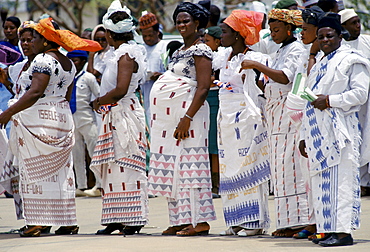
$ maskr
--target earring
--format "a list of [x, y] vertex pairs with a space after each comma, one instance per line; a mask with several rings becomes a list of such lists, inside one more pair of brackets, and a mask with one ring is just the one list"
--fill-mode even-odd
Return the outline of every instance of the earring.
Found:
[[197, 31], [199, 30], [195, 29], [195, 33], [199, 32]]
[[236, 37], [235, 40], [238, 40], [238, 37]]
[[292, 35], [291, 34], [291, 31], [289, 29], [287, 32], [288, 36]]
[[46, 42], [43, 43], [44, 47], [45, 47], [49, 44]]

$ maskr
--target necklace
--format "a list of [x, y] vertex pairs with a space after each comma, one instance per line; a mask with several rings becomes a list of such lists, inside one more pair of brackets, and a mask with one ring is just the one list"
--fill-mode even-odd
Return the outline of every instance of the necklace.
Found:
[[189, 48], [199, 42], [200, 38], [197, 38], [190, 46], [186, 48], [184, 44], [184, 48], [181, 50], [185, 50]]
[[51, 49], [50, 49], [44, 52], [44, 53], [51, 52], [55, 52], [60, 50], [53, 48]]

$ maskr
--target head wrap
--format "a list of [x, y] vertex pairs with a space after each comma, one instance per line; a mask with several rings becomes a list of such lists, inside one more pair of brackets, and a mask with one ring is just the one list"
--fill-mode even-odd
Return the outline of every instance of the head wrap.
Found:
[[340, 35], [342, 30], [342, 27], [340, 23], [339, 18], [336, 17], [332, 15], [330, 16], [325, 16], [319, 20], [318, 26], [318, 30], [321, 28], [329, 27], [335, 29], [338, 35]]
[[245, 45], [252, 45], [259, 41], [259, 33], [261, 29], [264, 16], [264, 14], [259, 12], [250, 11], [244, 10], [233, 10], [231, 14], [223, 21], [236, 31], [240, 33], [240, 34], [245, 40]]
[[287, 8], [293, 5], [298, 5], [298, 3], [294, 0], [280, 0], [275, 6], [275, 8], [280, 9], [289, 9]]
[[318, 2], [318, 0], [308, 0], [302, 4], [304, 5], [302, 6], [307, 7], [311, 5], [319, 3]]
[[222, 31], [221, 27], [217, 26], [211, 26], [213, 27], [209, 27], [205, 30], [205, 34], [207, 34], [215, 38], [220, 39], [221, 37]]
[[56, 43], [64, 48], [65, 50], [70, 51], [78, 49], [82, 50], [91, 51], [98, 51], [102, 49], [99, 43], [94, 41], [80, 38], [80, 37], [68, 30], [56, 30], [53, 25], [50, 18], [40, 20], [34, 27], [34, 31], [35, 30], [48, 40]]
[[257, 1], [253, 1], [251, 6], [250, 9], [252, 11], [260, 12], [266, 14], [267, 14], [266, 7], [264, 3]]
[[21, 55], [20, 54], [20, 53], [4, 45], [1, 45], [0, 43], [0, 63], [2, 63], [8, 65], [9, 65], [17, 61]]
[[22, 23], [20, 27], [19, 26], [17, 33], [18, 31], [18, 36], [20, 36], [21, 31], [24, 29], [29, 28], [34, 29], [34, 28], [36, 24], [36, 23], [30, 20], [31, 21], [26, 21]]
[[19, 18], [14, 16], [9, 16], [11, 17], [6, 18], [4, 23], [3, 24], [3, 28], [6, 21], [12, 22], [18, 29], [20, 27], [21, 23], [20, 19]]
[[154, 14], [150, 12], [144, 11], [139, 19], [140, 30], [141, 29], [146, 29], [151, 27], [158, 23], [156, 16]]
[[198, 4], [194, 4], [190, 2], [181, 2], [176, 8], [173, 14], [173, 19], [174, 23], [176, 23], [177, 15], [181, 12], [185, 12], [192, 16], [194, 20], [198, 20], [199, 24], [198, 29], [203, 28], [205, 28], [208, 22], [210, 14], [210, 12], [202, 6]]
[[74, 50], [70, 52], [68, 52], [66, 56], [69, 58], [74, 58], [76, 57], [83, 58], [87, 59], [88, 57], [88, 53], [86, 51], [80, 50]]
[[302, 18], [305, 23], [315, 25], [313, 26], [318, 26], [319, 19], [321, 19], [325, 14], [320, 7], [316, 6], [313, 6], [313, 7], [302, 10]]
[[301, 14], [301, 10], [297, 10], [277, 9], [272, 9], [268, 14], [268, 18], [271, 19], [275, 19], [286, 22], [287, 23], [292, 24], [296, 26], [301, 26], [303, 21], [302, 18]]
[[[94, 28], [91, 35], [92, 40], [94, 40], [95, 35], [98, 30], [104, 30], [105, 33], [105, 29], [103, 24], [100, 24], [95, 27]], [[101, 28], [103, 29], [100, 29]]]
[[339, 14], [341, 18], [341, 24], [345, 23], [345, 22], [354, 17], [358, 16], [358, 14], [353, 10], [355, 9], [345, 9], [341, 11], [337, 14]]
[[203, 1], [199, 1], [198, 4], [202, 6], [209, 11], [211, 7], [211, 1], [209, 0], [201, 0]]
[[83, 30], [85, 31], [83, 32], [92, 32], [92, 28], [87, 28]]
[[[123, 8], [119, 0], [114, 0], [111, 4], [103, 18], [102, 22], [103, 22], [105, 28], [116, 33], [122, 33], [131, 32], [135, 30], [136, 28], [133, 23], [133, 19], [131, 15], [131, 11], [125, 6]], [[114, 13], [116, 13], [117, 12], [126, 12], [129, 16], [129, 18], [120, 21], [115, 24], [113, 22], [109, 17]]]

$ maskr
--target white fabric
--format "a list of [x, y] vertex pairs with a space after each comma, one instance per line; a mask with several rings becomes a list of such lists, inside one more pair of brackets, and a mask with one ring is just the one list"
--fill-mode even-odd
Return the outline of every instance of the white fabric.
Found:
[[[133, 31], [137, 28], [133, 25], [133, 19], [131, 16], [131, 12], [126, 6], [122, 7], [121, 2], [118, 0], [114, 0], [109, 7], [106, 14], [103, 17], [102, 21], [105, 28], [106, 29], [110, 30], [117, 33], [124, 33]], [[115, 23], [110, 19], [109, 18], [112, 14], [121, 11], [126, 12], [129, 16], [129, 18], [124, 20], [118, 21], [120, 22]]]
[[[309, 86], [314, 93], [329, 95], [331, 117], [326, 112], [314, 109], [308, 102], [302, 122], [302, 131], [306, 144], [306, 150], [308, 154], [312, 179], [313, 198], [318, 232], [343, 232], [348, 233], [359, 227], [360, 202], [359, 173], [360, 157], [367, 157], [369, 153], [361, 153], [359, 147], [361, 140], [361, 133], [357, 114], [361, 107], [368, 99], [370, 66], [368, 61], [352, 50], [345, 46], [341, 47], [325, 57], [312, 68], [309, 78]], [[366, 128], [362, 132], [366, 132], [370, 129]]]
[[304, 48], [300, 42], [295, 41], [279, 49], [275, 57], [271, 68], [283, 71], [289, 80], [289, 84], [282, 84], [275, 82], [270, 78], [265, 88], [265, 94], [266, 100], [265, 113], [269, 137], [270, 151], [272, 185], [274, 189], [276, 218], [276, 228], [284, 228], [310, 224], [308, 200], [308, 195], [302, 172], [302, 157], [298, 149], [298, 137], [297, 128], [292, 123], [289, 116], [286, 105], [287, 96], [292, 87], [292, 82], [301, 63], [301, 56], [304, 52]]
[[132, 85], [130, 85], [127, 94], [134, 95], [134, 91], [138, 88], [136, 84], [140, 81], [145, 79], [146, 73], [147, 64], [145, 60], [146, 56], [146, 52], [145, 48], [141, 45], [135, 44], [137, 43], [133, 41], [128, 41], [130, 42], [121, 44], [119, 48], [113, 52], [113, 55], [107, 59], [106, 64], [109, 68], [110, 74], [104, 74], [102, 78], [100, 92], [101, 96], [105, 95], [106, 93], [115, 88], [117, 83], [118, 65], [118, 61], [123, 55], [128, 54], [128, 56], [136, 61], [139, 67], [137, 73], [133, 73], [131, 80]]
[[338, 13], [340, 16], [341, 20], [341, 24], [342, 24], [348, 20], [354, 17], [358, 16], [356, 12], [355, 13], [354, 9], [345, 9], [338, 12]]

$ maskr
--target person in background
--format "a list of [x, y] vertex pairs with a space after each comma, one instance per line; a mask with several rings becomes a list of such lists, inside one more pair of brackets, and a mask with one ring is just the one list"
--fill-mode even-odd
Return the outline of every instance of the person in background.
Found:
[[85, 65], [88, 59], [88, 55], [87, 51], [75, 50], [67, 53], [67, 57], [73, 62], [76, 68], [77, 72], [74, 78], [74, 86], [70, 102], [71, 109], [75, 127], [74, 133], [75, 135], [75, 144], [72, 151], [74, 169], [76, 177], [76, 196], [101, 196], [100, 190], [97, 188], [101, 188], [100, 178], [96, 177], [96, 184], [92, 189], [88, 190], [86, 173], [85, 144], [89, 156], [92, 157], [98, 136], [98, 130], [95, 115], [90, 105], [89, 106], [92, 96], [97, 97], [99, 96], [100, 88], [94, 75], [84, 70]]
[[303, 7], [308, 8], [310, 8], [314, 6], [317, 6], [317, 4], [319, 0], [304, 0], [302, 1], [303, 3]]
[[80, 37], [86, 39], [90, 39], [91, 41], [92, 37], [92, 29], [90, 28], [86, 28], [86, 30], [85, 28], [83, 32], [82, 32]]
[[[341, 18], [341, 24], [343, 28], [347, 30], [349, 34], [349, 38], [346, 40], [342, 40], [342, 45], [347, 45], [362, 52], [364, 57], [370, 60], [370, 35], [361, 34], [361, 21], [354, 9], [344, 9], [338, 13]], [[370, 172], [369, 163], [360, 168], [361, 188], [361, 195], [363, 196], [370, 195]], [[359, 118], [362, 126], [367, 120], [366, 115], [365, 106], [362, 106], [359, 112]]]
[[[31, 84], [31, 80], [27, 71], [36, 55], [33, 51], [32, 47], [33, 45], [32, 41], [33, 37], [33, 26], [36, 24], [32, 21], [25, 21], [18, 29], [18, 34], [20, 41], [20, 45], [24, 54], [27, 58], [22, 61], [8, 67], [5, 71], [0, 68], [0, 82], [4, 83], [8, 88], [9, 91], [14, 95], [13, 99], [19, 99], [26, 91], [30, 89]], [[1, 163], [0, 169], [4, 169], [0, 174], [8, 174], [8, 176], [2, 178], [2, 182], [8, 193], [14, 197], [15, 207], [17, 219], [23, 219], [22, 207], [19, 186], [19, 177], [18, 166], [14, 157], [9, 150], [6, 153], [6, 164], [13, 163], [13, 165], [3, 166], [4, 162]], [[8, 149], [8, 144], [4, 142], [2, 148]], [[51, 230], [42, 230], [47, 233]], [[11, 169], [9, 171], [5, 169]]]
[[283, 9], [296, 10], [298, 9], [298, 2], [295, 0], [281, 0], [276, 4], [275, 8], [279, 9]]
[[302, 63], [301, 57], [304, 52], [304, 46], [293, 36], [293, 31], [302, 24], [301, 10], [273, 9], [268, 13], [271, 36], [275, 43], [282, 44], [271, 64], [267, 65], [251, 60], [244, 60], [242, 63], [242, 69], [255, 69], [265, 74], [268, 78], [268, 82], [260, 88], [263, 89], [266, 100], [265, 110], [270, 148], [271, 179], [274, 190], [275, 202], [276, 224], [277, 230], [272, 233], [273, 236], [280, 237], [291, 237], [296, 233], [302, 230], [304, 226], [310, 224], [309, 216], [308, 193], [307, 193], [300, 165], [303, 159], [298, 149], [299, 132], [291, 120], [286, 107], [287, 96], [292, 87], [292, 83], [299, 67]]
[[140, 86], [143, 97], [144, 103], [144, 107], [147, 120], [148, 122], [150, 119], [150, 102], [149, 97], [150, 93], [153, 83], [157, 80], [159, 76], [165, 72], [165, 67], [162, 58], [164, 54], [165, 56], [167, 43], [159, 38], [159, 24], [156, 17], [153, 13], [147, 12], [143, 12], [142, 16], [139, 19], [140, 31], [142, 35], [144, 43], [144, 46], [147, 52], [147, 72], [148, 70], [146, 81]]
[[171, 62], [172, 56], [174, 52], [180, 48], [183, 44], [183, 43], [177, 40], [172, 40], [174, 41], [171, 41], [167, 44], [166, 49], [168, 53], [167, 61], [167, 65]]
[[[209, 105], [210, 109], [210, 115], [209, 134], [208, 136], [209, 140], [209, 144], [208, 149], [210, 156], [211, 173], [212, 185], [212, 194], [213, 198], [221, 198], [218, 194], [219, 188], [219, 181], [220, 177], [219, 172], [219, 159], [218, 155], [217, 134], [217, 116], [219, 108], [219, 90], [218, 86], [212, 83], [207, 97], [207, 101]], [[209, 46], [216, 55], [218, 49], [221, 45], [221, 39], [222, 29], [218, 26], [211, 26], [206, 29], [204, 39], [205, 44]], [[212, 77], [212, 82], [215, 80], [219, 80], [219, 70], [213, 72]]]
[[[270, 177], [270, 171], [266, 123], [264, 122], [261, 103], [259, 97], [262, 93], [257, 84], [261, 73], [252, 69], [240, 71], [243, 60], [254, 60], [265, 64], [270, 60], [268, 56], [261, 53], [252, 51], [249, 46], [259, 41], [259, 32], [262, 28], [263, 14], [258, 12], [243, 10], [234, 10], [220, 25], [222, 32], [221, 42], [226, 49], [216, 54], [213, 63], [214, 70], [220, 69], [220, 89], [219, 93], [220, 105], [217, 121], [218, 125], [218, 140], [220, 171], [220, 188], [219, 192], [222, 198], [224, 217], [228, 229], [219, 234], [226, 235], [251, 236], [264, 233], [263, 230], [268, 228], [270, 220], [268, 209], [268, 181]], [[252, 153], [258, 153], [255, 157]]]
[[58, 50], [60, 46], [70, 51], [75, 49], [90, 50], [100, 50], [101, 48], [98, 43], [80, 38], [68, 30], [60, 30], [57, 24], [50, 19], [42, 19], [33, 28], [33, 49], [36, 56], [27, 70], [25, 81], [31, 80], [30, 88], [12, 105], [0, 115], [0, 125], [5, 126], [12, 118], [14, 129], [9, 144], [12, 152], [19, 161], [19, 167], [21, 195], [24, 217], [27, 226], [19, 232], [21, 237], [35, 237], [40, 236], [42, 230], [54, 225], [61, 227], [54, 232], [59, 235], [76, 234], [79, 229], [76, 218], [75, 193], [74, 174], [72, 164], [72, 148], [74, 143], [73, 120], [68, 101], [73, 87], [72, 83], [76, 71], [73, 63]]
[[91, 73], [96, 77], [99, 84], [100, 84], [101, 79], [101, 75], [102, 75], [106, 67], [106, 63], [105, 61], [110, 57], [106, 55], [109, 55], [108, 50], [109, 52], [110, 47], [107, 42], [106, 35], [106, 30], [103, 25], [104, 24], [98, 24], [93, 30], [91, 35], [93, 40], [97, 42], [101, 45], [102, 48], [103, 49], [97, 52], [90, 52], [89, 55], [88, 62], [87, 71]]
[[206, 98], [211, 83], [212, 63], [212, 52], [210, 48], [201, 42], [198, 30], [206, 26], [209, 18], [209, 12], [200, 5], [182, 1], [176, 8], [173, 14], [173, 21], [184, 41], [184, 45], [174, 53], [167, 70], [153, 85], [150, 97], [151, 115], [151, 154], [149, 176], [149, 191], [151, 195], [163, 196], [167, 198], [169, 217], [171, 226], [161, 234], [163, 235], [191, 236], [208, 234], [210, 227], [207, 222], [216, 219], [212, 198], [208, 148], [209, 107]]
[[93, 108], [103, 114], [103, 121], [90, 167], [97, 176], [102, 179], [103, 198], [101, 224], [107, 227], [97, 231], [96, 235], [108, 235], [117, 230], [126, 235], [131, 235], [140, 231], [142, 227], [148, 223], [148, 194], [145, 156], [147, 145], [145, 134], [145, 116], [144, 111], [135, 93], [140, 81], [146, 76], [146, 52], [144, 47], [138, 44], [133, 40], [134, 24], [128, 8], [122, 6], [119, 0], [114, 0], [103, 17], [103, 23], [106, 30], [106, 38], [113, 51], [112, 56], [106, 62], [106, 68], [103, 74], [99, 96], [92, 102]]
[[314, 209], [318, 232], [327, 234], [323, 238], [312, 241], [323, 247], [353, 245], [352, 231], [358, 229], [360, 225], [360, 216], [361, 208], [359, 168], [361, 159], [369, 159], [368, 150], [364, 152], [360, 147], [364, 139], [368, 138], [369, 128], [360, 126], [358, 115], [361, 105], [366, 103], [369, 93], [370, 69], [369, 61], [358, 52], [348, 47], [341, 46], [341, 24], [337, 17], [327, 16], [319, 20], [317, 37], [320, 48], [325, 55], [312, 67], [308, 81], [308, 87], [319, 97], [311, 102], [307, 102], [303, 115], [301, 131], [300, 151], [308, 160], [310, 170]]
[[338, 1], [336, 0], [320, 0], [317, 2], [317, 6], [321, 8], [324, 12], [331, 12], [338, 13], [339, 11]]

